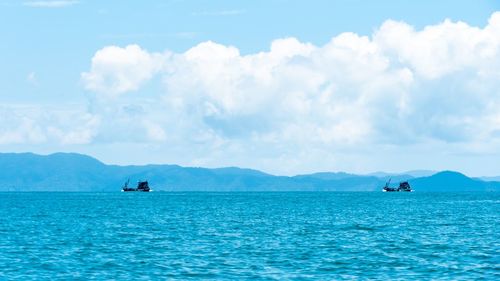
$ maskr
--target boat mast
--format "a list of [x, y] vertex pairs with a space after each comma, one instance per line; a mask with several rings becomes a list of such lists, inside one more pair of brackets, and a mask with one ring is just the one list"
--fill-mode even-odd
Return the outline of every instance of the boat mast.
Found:
[[388, 188], [390, 184], [392, 178], [388, 178], [390, 179], [386, 182], [386, 186], [384, 186]]

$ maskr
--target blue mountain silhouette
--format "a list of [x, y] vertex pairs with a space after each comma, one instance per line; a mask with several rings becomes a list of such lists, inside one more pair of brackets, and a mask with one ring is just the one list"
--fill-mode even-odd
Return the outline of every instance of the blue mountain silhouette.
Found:
[[489, 182], [471, 178], [459, 173], [449, 171], [441, 172], [425, 177], [415, 177], [405, 174], [398, 175], [382, 173], [378, 176], [372, 175], [359, 175], [344, 173], [317, 173], [290, 177], [284, 176], [276, 176], [255, 170], [233, 167], [212, 169], [191, 167], [183, 167], [176, 165], [147, 165], [139, 166], [135, 165], [127, 166], [107, 165], [90, 156], [73, 153], [57, 153], [49, 155], [39, 155], [31, 153], [0, 153], [0, 191], [119, 191], [128, 178], [132, 182], [147, 179], [154, 190], [175, 191], [379, 191], [388, 179], [392, 177], [392, 182], [408, 180], [414, 189], [419, 192], [436, 191], [457, 192], [468, 191], [500, 191], [500, 182]]

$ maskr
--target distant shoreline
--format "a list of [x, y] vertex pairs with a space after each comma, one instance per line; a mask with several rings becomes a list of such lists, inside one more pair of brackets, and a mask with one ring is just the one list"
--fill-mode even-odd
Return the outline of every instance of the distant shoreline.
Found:
[[210, 169], [204, 168], [183, 167], [176, 165], [163, 165], [125, 166], [107, 165], [90, 156], [73, 153], [57, 153], [49, 155], [39, 155], [31, 153], [0, 153], [0, 191], [5, 192], [119, 192], [125, 181], [129, 178], [131, 183], [142, 180], [148, 180], [152, 189], [156, 192], [166, 191], [173, 192], [371, 192], [379, 192], [389, 179], [394, 183], [402, 181], [409, 181], [413, 189], [417, 192], [467, 192], [500, 191], [500, 182], [468, 177], [460, 173], [451, 171], [431, 172], [423, 176], [412, 175], [411, 173], [393, 174], [380, 172], [369, 175], [359, 175], [342, 172], [325, 172], [293, 176], [276, 176], [256, 170], [235, 167]]

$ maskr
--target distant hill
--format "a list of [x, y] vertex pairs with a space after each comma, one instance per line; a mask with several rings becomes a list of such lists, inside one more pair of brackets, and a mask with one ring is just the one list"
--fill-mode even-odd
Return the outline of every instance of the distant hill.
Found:
[[140, 180], [148, 180], [153, 190], [174, 191], [379, 191], [390, 177], [395, 185], [398, 181], [409, 180], [415, 191], [500, 191], [500, 182], [487, 182], [477, 179], [471, 179], [462, 174], [454, 172], [442, 172], [424, 177], [415, 177], [409, 174], [391, 174], [381, 173], [369, 175], [357, 175], [340, 172], [336, 173], [324, 172], [290, 177], [284, 176], [275, 176], [255, 170], [232, 167], [213, 169], [190, 167], [183, 167], [176, 165], [158, 165], [128, 166], [107, 165], [89, 156], [73, 153], [57, 153], [45, 156], [31, 153], [0, 153], [0, 191], [119, 191], [125, 181], [129, 179], [133, 182]]
[[477, 179], [473, 179], [457, 172], [447, 171], [443, 171], [428, 177], [417, 178], [410, 181], [413, 188], [420, 191], [435, 191], [458, 192], [488, 191], [500, 191], [500, 182], [488, 182]]
[[70, 153], [57, 153], [47, 156], [43, 156], [30, 153], [22, 153], [18, 154], [10, 153], [2, 153], [0, 156], [0, 190], [27, 191], [57, 191], [61, 190], [70, 191], [95, 191], [102, 190], [102, 186], [98, 184], [106, 181], [110, 173], [106, 173], [108, 166], [91, 157], [85, 155]]

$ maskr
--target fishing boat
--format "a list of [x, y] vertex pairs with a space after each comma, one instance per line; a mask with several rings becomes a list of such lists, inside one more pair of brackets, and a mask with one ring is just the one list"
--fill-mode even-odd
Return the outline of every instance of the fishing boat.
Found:
[[410, 185], [408, 181], [406, 181], [400, 182], [398, 187], [390, 187], [390, 183], [391, 179], [389, 179], [389, 180], [384, 186], [382, 191], [385, 192], [413, 192]]
[[129, 185], [129, 180], [127, 180], [122, 188], [122, 192], [149, 192], [153, 191], [149, 188], [148, 181], [139, 181], [136, 188], [131, 187], [127, 186]]

